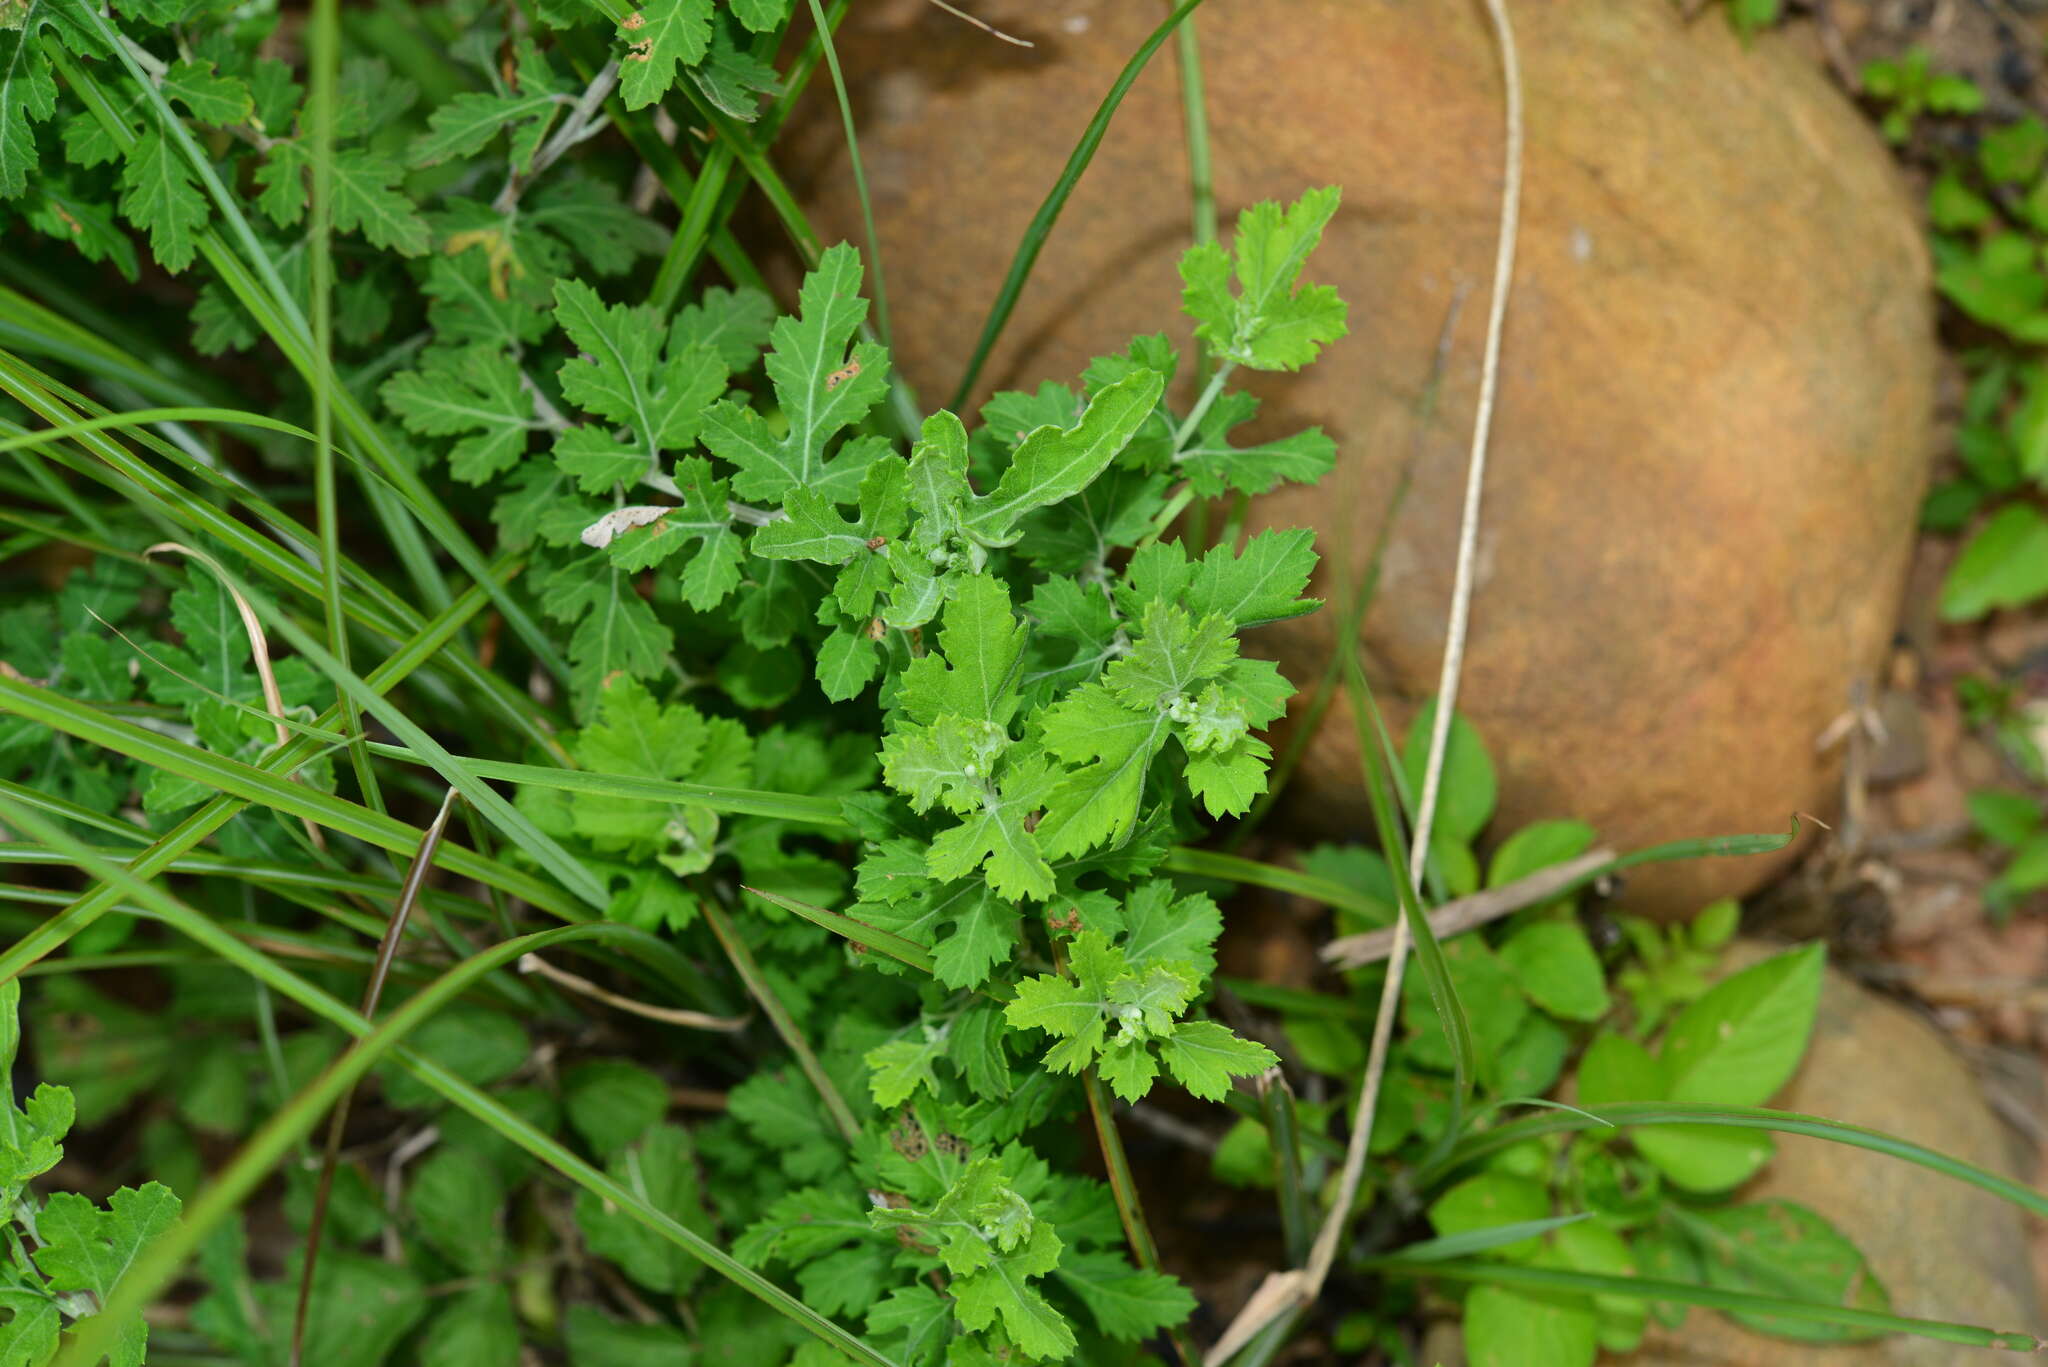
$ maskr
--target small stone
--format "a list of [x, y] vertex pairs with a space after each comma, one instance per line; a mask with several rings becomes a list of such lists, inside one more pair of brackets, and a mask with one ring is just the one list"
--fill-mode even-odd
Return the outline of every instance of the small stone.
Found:
[[[2019, 1211], [1986, 1192], [1890, 1157], [1815, 1139], [1776, 1136], [1777, 1156], [1740, 1195], [1746, 1201], [1780, 1196], [1818, 1210], [1857, 1246], [1887, 1289], [1896, 1314], [2034, 1333], [2046, 1328], [2032, 1274], [2026, 1221]], [[1976, 1076], [1941, 1032], [1907, 1009], [1832, 969], [1826, 975], [1812, 1044], [1794, 1081], [1770, 1103], [1772, 1107], [1867, 1126], [2002, 1173], [2014, 1171], [2013, 1139], [1986, 1102]], [[1638, 1354], [1606, 1361], [1636, 1367], [1941, 1367], [1960, 1362], [2007, 1360], [1949, 1344], [1900, 1336], [1862, 1345], [1824, 1348], [1756, 1335], [1709, 1311], [1695, 1308], [1679, 1330], [1655, 1330]], [[1745, 944], [1745, 957], [1765, 952]]]

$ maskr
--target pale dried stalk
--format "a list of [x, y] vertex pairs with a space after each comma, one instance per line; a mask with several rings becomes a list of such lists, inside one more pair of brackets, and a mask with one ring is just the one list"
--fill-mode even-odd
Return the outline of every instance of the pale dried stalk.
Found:
[[[1428, 918], [1433, 934], [1440, 940], [1460, 934], [1524, 908], [1542, 903], [1616, 858], [1614, 850], [1600, 848], [1560, 864], [1551, 866], [1499, 887], [1488, 889], [1441, 905], [1429, 913]], [[1325, 962], [1340, 970], [1356, 969], [1391, 957], [1397, 930], [1392, 927], [1339, 938], [1326, 945], [1320, 953]]]
[[[291, 738], [292, 732], [284, 723], [285, 712], [263, 629], [251, 605], [236, 587], [221, 564], [208, 553], [176, 542], [162, 542], [151, 545], [143, 552], [145, 558], [161, 552], [179, 554], [199, 562], [214, 574], [235, 605], [250, 644], [253, 665], [257, 673], [266, 709], [275, 721], [277, 744], [282, 748]], [[327, 848], [323, 833], [314, 821], [306, 818], [303, 823], [309, 839], [316, 849], [325, 852]], [[299, 781], [295, 772], [290, 780]]]
[[1033, 42], [1006, 33], [996, 28], [987, 22], [943, 0], [929, 0], [935, 6], [1004, 42], [1027, 49], [1036, 47]]
[[723, 1017], [692, 1010], [655, 1006], [614, 993], [590, 980], [551, 964], [531, 952], [520, 957], [517, 967], [520, 973], [536, 973], [564, 987], [631, 1014], [686, 1028], [732, 1033], [743, 1029], [751, 1022], [751, 1016]]
[[[1518, 56], [1504, 0], [1485, 0], [1500, 52], [1505, 88], [1505, 165], [1499, 236], [1444, 659], [1411, 852], [1410, 880], [1419, 886], [1426, 863], [1451, 719], [1454, 714], [1468, 625], [1488, 442], [1497, 390], [1501, 337], [1513, 269], [1519, 210], [1523, 134], [1522, 99]], [[1341, 1182], [1304, 1268], [1271, 1273], [1205, 1359], [1206, 1367], [1219, 1367], [1275, 1319], [1316, 1299], [1334, 1262], [1359, 1187], [1381, 1087], [1411, 939], [1406, 916], [1397, 919], [1390, 945], [1389, 970], [1381, 999]]]
[[[1489, 435], [1497, 393], [1501, 340], [1513, 269], [1519, 208], [1523, 130], [1519, 65], [1505, 0], [1485, 0], [1502, 58], [1506, 101], [1506, 153], [1500, 229], [1465, 495], [1445, 653], [1436, 698], [1428, 757], [1411, 849], [1409, 881], [1420, 887], [1427, 860], [1451, 722], [1455, 712], [1468, 627]], [[1334, 1258], [1362, 1173], [1368, 1138], [1373, 1127], [1409, 946], [1409, 928], [1406, 916], [1397, 920], [1365, 1078], [1339, 1194], [1312, 1250], [1305, 1293], [1312, 1298], [1320, 1289]]]

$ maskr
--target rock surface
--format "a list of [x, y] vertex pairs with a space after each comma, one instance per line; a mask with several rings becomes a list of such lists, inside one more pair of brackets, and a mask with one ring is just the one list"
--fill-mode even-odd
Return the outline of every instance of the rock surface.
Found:
[[[2033, 1333], [2048, 1329], [2035, 1288], [2022, 1215], [1990, 1194], [1881, 1155], [1815, 1140], [1780, 1136], [1776, 1159], [1741, 1194], [1746, 1200], [1781, 1196], [1816, 1208], [1857, 1244], [1889, 1292], [1895, 1313]], [[1813, 1040], [1799, 1073], [1772, 1106], [1875, 1128], [2000, 1172], [2013, 1171], [2006, 1132], [1983, 1099], [1975, 1077], [1939, 1031], [1906, 1009], [1831, 969], [1826, 977]], [[2022, 1359], [1918, 1339], [1895, 1338], [1851, 1347], [1820, 1348], [1751, 1334], [1712, 1312], [1695, 1309], [1679, 1331], [1656, 1331], [1639, 1353], [1609, 1362], [1639, 1367], [1899, 1367]]]
[[[1501, 831], [1538, 816], [1583, 816], [1622, 849], [1693, 835], [1783, 829], [1789, 811], [1829, 806], [1837, 770], [1814, 746], [1890, 636], [1927, 462], [1932, 366], [1930, 308], [1920, 234], [1879, 142], [1818, 70], [1769, 35], [1744, 50], [1714, 12], [1687, 26], [1675, 6], [1640, 0], [1515, 5], [1528, 99], [1526, 182], [1463, 700], [1502, 769]], [[1442, 644], [1501, 189], [1501, 76], [1479, 7], [1372, 0], [1213, 0], [1198, 13], [1222, 210], [1335, 182], [1347, 197], [1311, 270], [1350, 301], [1353, 334], [1307, 373], [1261, 384], [1271, 432], [1318, 422], [1340, 439], [1340, 470], [1325, 487], [1266, 499], [1254, 521], [1313, 525], [1324, 535], [1326, 596], [1372, 544], [1403, 466], [1414, 480], [1386, 551], [1382, 588], [1364, 632], [1368, 661], [1397, 712], [1433, 689]], [[842, 41], [890, 275], [898, 362], [931, 406], [955, 384], [1017, 239], [1098, 103], [1162, 9], [1130, 0], [984, 0], [973, 12], [1038, 44], [1030, 51], [1000, 43], [921, 0], [873, 0], [855, 7]], [[1140, 78], [1056, 230], [986, 375], [985, 390], [1075, 377], [1090, 355], [1178, 322], [1176, 258], [1188, 240], [1189, 200], [1177, 78], [1170, 45]], [[825, 236], [861, 238], [836, 112], [822, 77], [778, 154]], [[1299, 773], [1297, 820], [1343, 834], [1366, 826], [1351, 720], [1336, 707]], [[1759, 884], [1777, 865], [1749, 858], [1640, 870], [1628, 893], [1638, 908], [1674, 915]], [[1303, 681], [1335, 645], [1328, 611], [1256, 638]], [[1450, 340], [1433, 413], [1419, 416], [1447, 320]]]

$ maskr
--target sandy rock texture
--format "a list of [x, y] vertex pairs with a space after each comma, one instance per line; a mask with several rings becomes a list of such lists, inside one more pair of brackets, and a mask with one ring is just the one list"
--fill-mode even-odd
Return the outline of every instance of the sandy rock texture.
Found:
[[[1928, 460], [1933, 355], [1927, 270], [1917, 222], [1871, 129], [1807, 57], [1768, 34], [1744, 49], [1714, 9], [1689, 24], [1661, 0], [1525, 0], [1513, 6], [1528, 93], [1526, 186], [1463, 703], [1500, 762], [1502, 832], [1536, 816], [1583, 816], [1621, 849], [1703, 834], [1783, 829], [1790, 811], [1830, 806], [1838, 762], [1815, 747], [1890, 637]], [[1329, 596], [1372, 544], [1403, 471], [1413, 472], [1362, 641], [1385, 698], [1402, 711], [1433, 688], [1442, 644], [1501, 189], [1501, 70], [1477, 4], [1393, 0], [1213, 0], [1198, 11], [1223, 211], [1336, 182], [1346, 199], [1311, 270], [1350, 301], [1352, 334], [1302, 376], [1261, 377], [1268, 433], [1319, 422], [1340, 441], [1340, 469], [1326, 485], [1263, 499], [1254, 523], [1314, 525], [1327, 553], [1319, 590]], [[1038, 46], [1005, 45], [920, 0], [870, 0], [854, 8], [842, 40], [889, 269], [898, 361], [930, 406], [953, 388], [1020, 234], [1117, 71], [1165, 11], [1136, 0], [985, 0], [974, 11]], [[1051, 240], [978, 394], [1077, 376], [1089, 356], [1165, 326], [1183, 338], [1175, 262], [1190, 236], [1179, 84], [1170, 44], [1139, 80]], [[777, 154], [826, 237], [861, 238], [836, 110], [822, 74]], [[1335, 708], [1296, 781], [1295, 819], [1335, 835], [1366, 829], [1351, 720]], [[1779, 863], [1758, 857], [1646, 869], [1628, 890], [1635, 907], [1670, 916], [1760, 884]], [[1335, 647], [1335, 614], [1266, 630], [1254, 642], [1308, 681]], [[1423, 401], [1449, 324], [1434, 407]]]

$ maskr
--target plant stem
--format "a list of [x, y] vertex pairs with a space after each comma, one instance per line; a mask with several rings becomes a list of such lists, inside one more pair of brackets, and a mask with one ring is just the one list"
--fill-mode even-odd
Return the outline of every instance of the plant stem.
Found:
[[1218, 215], [1214, 189], [1212, 157], [1196, 19], [1192, 15], [1182, 22], [1175, 34], [1176, 54], [1181, 76], [1183, 113], [1188, 155], [1193, 239], [1198, 245], [1213, 242], [1218, 238]]
[[1157, 542], [1195, 498], [1191, 484], [1184, 482], [1163, 507], [1135, 548], [1141, 550]]
[[[1115, 1203], [1135, 1262], [1144, 1271], [1161, 1272], [1157, 1248], [1144, 1215], [1139, 1192], [1114, 1118], [1110, 1098], [1094, 1066], [1083, 1070], [1082, 1079]], [[1183, 1325], [1173, 1325], [1166, 1331], [1184, 1367], [1198, 1367], [1201, 1359]]]
[[849, 1145], [860, 1136], [860, 1126], [847, 1103], [825, 1071], [790, 1014], [763, 975], [748, 946], [740, 936], [714, 894], [700, 889], [702, 914], [740, 976], [819, 1095], [834, 1124]]
[[891, 331], [881, 246], [849, 95], [837, 55], [831, 25], [820, 0], [809, 0], [809, 6], [831, 79], [842, 121], [857, 198], [860, 205], [867, 242], [875, 312], [875, 326], [882, 344], [891, 347]]
[[1284, 1077], [1276, 1071], [1258, 1081], [1266, 1117], [1268, 1134], [1274, 1157], [1277, 1196], [1288, 1263], [1300, 1267], [1308, 1255], [1312, 1235], [1309, 1212], [1303, 1181], [1298, 1122], [1294, 1096]]
[[[1217, 241], [1218, 224], [1210, 140], [1196, 18], [1190, 15], [1175, 32], [1176, 57], [1181, 79], [1183, 117], [1188, 160], [1192, 240], [1199, 245]], [[1189, 516], [1186, 538], [1197, 553], [1208, 546], [1209, 502], [1197, 502]], [[1210, 362], [1206, 349], [1195, 347], [1192, 373], [1197, 386], [1207, 382]], [[1279, 785], [1269, 785], [1269, 792]]]
[[601, 131], [597, 116], [618, 82], [619, 64], [615, 59], [606, 62], [592, 78], [557, 130], [537, 152], [528, 170], [510, 174], [492, 205], [494, 212], [507, 215], [516, 207], [526, 188], [567, 151]]
[[[313, 405], [316, 522], [320, 543], [320, 567], [327, 648], [345, 667], [349, 661], [349, 646], [342, 592], [339, 523], [335, 469], [333, 392], [337, 379], [332, 356], [333, 302], [332, 222], [335, 100], [340, 50], [338, 0], [315, 0], [308, 33], [311, 193], [308, 244], [312, 343], [315, 365], [309, 378]], [[361, 719], [352, 698], [336, 689], [342, 731], [351, 737], [348, 749], [351, 766], [367, 806], [383, 812], [383, 797], [363, 742]]]
[[1197, 430], [1201, 421], [1222, 393], [1224, 386], [1236, 367], [1236, 362], [1226, 360], [1212, 377], [1176, 432], [1174, 440], [1173, 459], [1178, 462]]

